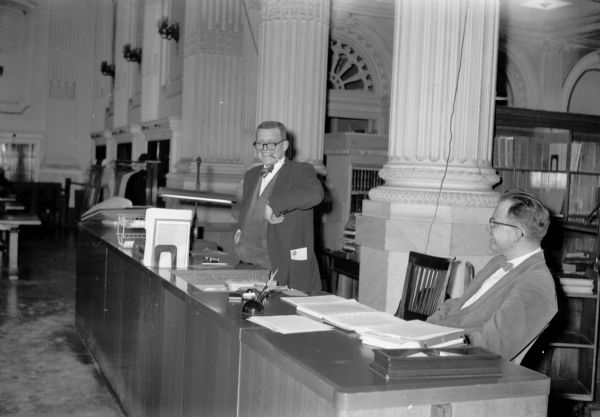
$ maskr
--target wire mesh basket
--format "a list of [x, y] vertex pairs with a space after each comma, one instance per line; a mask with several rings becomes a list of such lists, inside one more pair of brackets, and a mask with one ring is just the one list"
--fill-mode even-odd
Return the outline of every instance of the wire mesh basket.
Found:
[[117, 234], [119, 246], [126, 248], [132, 248], [136, 239], [144, 239], [146, 235], [145, 224], [145, 217], [141, 215], [119, 215], [117, 225]]

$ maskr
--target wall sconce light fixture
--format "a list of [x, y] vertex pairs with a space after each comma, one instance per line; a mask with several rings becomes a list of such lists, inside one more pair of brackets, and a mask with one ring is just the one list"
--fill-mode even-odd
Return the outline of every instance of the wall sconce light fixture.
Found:
[[158, 28], [158, 32], [161, 37], [168, 40], [174, 39], [178, 44], [179, 38], [179, 23], [175, 22], [169, 24], [169, 18], [165, 16], [160, 19], [157, 24]]
[[123, 56], [126, 61], [133, 62], [140, 64], [142, 59], [142, 48], [140, 47], [132, 47], [131, 44], [125, 44], [123, 48]]
[[109, 65], [107, 61], [102, 61], [101, 66], [101, 73], [105, 76], [113, 77], [114, 79], [115, 73], [115, 66], [114, 64], [110, 64]]

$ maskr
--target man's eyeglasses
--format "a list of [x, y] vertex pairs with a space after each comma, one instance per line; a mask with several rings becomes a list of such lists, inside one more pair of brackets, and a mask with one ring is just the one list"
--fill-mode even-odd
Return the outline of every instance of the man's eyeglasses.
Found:
[[278, 142], [264, 143], [258, 142], [254, 142], [253, 145], [257, 151], [266, 150], [264, 149], [271, 151], [275, 150], [277, 146], [278, 145], [284, 141], [286, 140], [284, 139], [283, 139]]
[[524, 237], [524, 233], [520, 226], [506, 223], [497, 221], [493, 218], [489, 218], [489, 226], [490, 230], [491, 230], [498, 226], [504, 226], [518, 229], [522, 234]]

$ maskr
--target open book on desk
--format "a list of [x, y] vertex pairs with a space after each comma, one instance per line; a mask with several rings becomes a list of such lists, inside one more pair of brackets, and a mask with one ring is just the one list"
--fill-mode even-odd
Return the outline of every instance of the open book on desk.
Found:
[[362, 304], [352, 299], [346, 299], [333, 295], [297, 298], [293, 297], [281, 297], [282, 300], [296, 306], [297, 313], [322, 321], [348, 331], [355, 331], [360, 334], [363, 343], [384, 348], [407, 348], [438, 347], [464, 344], [464, 331], [460, 329], [437, 325], [419, 320], [406, 321], [388, 313], [382, 312]]

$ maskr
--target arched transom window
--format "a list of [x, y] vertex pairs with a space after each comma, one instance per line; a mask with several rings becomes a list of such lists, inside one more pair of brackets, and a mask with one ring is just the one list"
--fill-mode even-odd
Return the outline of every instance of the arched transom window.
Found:
[[329, 57], [328, 89], [347, 90], [363, 90], [374, 91], [373, 80], [366, 62], [351, 46], [346, 43], [334, 39], [330, 40]]

